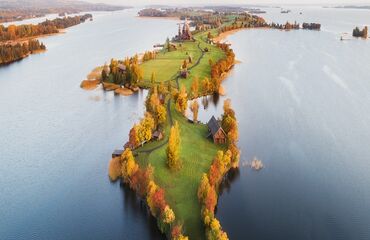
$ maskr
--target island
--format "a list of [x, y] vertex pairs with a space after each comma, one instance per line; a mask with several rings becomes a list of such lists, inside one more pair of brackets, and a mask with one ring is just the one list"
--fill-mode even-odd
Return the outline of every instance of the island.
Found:
[[47, 20], [36, 25], [31, 24], [17, 25], [9, 25], [7, 28], [0, 24], [0, 65], [8, 64], [22, 59], [27, 57], [31, 54], [38, 53], [46, 50], [46, 46], [42, 43], [35, 39], [36, 38], [56, 34], [69, 27], [77, 25], [84, 22], [89, 19], [92, 20], [92, 14], [83, 14], [85, 15], [71, 17], [57, 18], [53, 20]]
[[95, 4], [82, 1], [67, 1], [33, 0], [5, 0], [0, 2], [0, 23], [6, 22], [19, 21], [39, 17], [43, 17], [49, 14], [59, 14], [59, 16], [65, 16], [65, 14], [77, 14], [82, 12], [97, 11], [114, 11], [121, 10], [129, 8], [125, 6], [119, 6], [104, 4]]
[[[158, 227], [169, 239], [228, 239], [227, 233], [223, 229], [215, 214], [220, 185], [227, 177], [228, 173], [239, 167], [240, 152], [238, 145], [238, 122], [230, 99], [225, 100], [222, 115], [217, 117], [213, 116], [204, 124], [198, 120], [199, 107], [198, 98], [211, 95], [225, 94], [221, 84], [235, 64], [235, 55], [229, 44], [220, 41], [226, 34], [242, 29], [260, 28], [299, 29], [299, 24], [269, 24], [261, 17], [243, 12], [239, 13], [219, 10], [211, 12], [186, 9], [186, 12], [177, 12], [179, 20], [184, 15], [191, 15], [188, 20], [186, 16], [178, 27], [178, 33], [163, 44], [155, 44], [154, 50], [120, 60], [111, 59], [110, 63], [96, 68], [80, 86], [85, 89], [95, 89], [100, 83], [105, 91], [114, 91], [118, 94], [127, 95], [141, 88], [149, 91], [145, 104], [146, 111], [141, 120], [132, 127], [128, 134], [128, 140], [121, 149], [114, 150], [109, 165], [109, 176], [112, 181], [120, 180], [127, 187], [133, 190], [146, 205], [149, 212], [157, 219]], [[140, 12], [157, 17], [158, 10], [148, 9]], [[187, 116], [186, 112], [190, 107], [191, 117]], [[169, 17], [166, 13], [162, 17]], [[263, 167], [260, 163], [256, 167]]]
[[360, 37], [366, 39], [368, 38], [368, 27], [366, 26], [362, 29], [364, 30], [360, 30], [359, 27], [356, 27], [353, 31], [352, 35], [354, 36], [352, 37]]

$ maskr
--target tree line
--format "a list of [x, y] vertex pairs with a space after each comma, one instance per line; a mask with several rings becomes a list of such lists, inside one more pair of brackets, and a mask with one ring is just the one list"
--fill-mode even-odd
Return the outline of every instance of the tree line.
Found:
[[146, 107], [146, 112], [143, 119], [132, 127], [129, 134], [129, 140], [126, 146], [132, 149], [135, 149], [146, 142], [150, 141], [152, 139], [154, 131], [162, 128], [165, 123], [167, 119], [167, 110], [164, 103], [165, 94], [168, 92], [167, 87], [162, 84], [159, 86], [155, 85], [150, 89], [145, 103]]
[[353, 37], [358, 37], [367, 38], [368, 36], [368, 27], [366, 26], [362, 29], [364, 30], [360, 30], [357, 26], [353, 31]]
[[154, 180], [154, 169], [150, 164], [145, 168], [140, 167], [136, 161], [130, 148], [126, 148], [120, 157], [111, 159], [109, 168], [111, 180], [116, 181], [120, 176], [125, 184], [126, 184], [133, 190], [145, 201], [149, 207], [150, 213], [157, 219], [157, 223], [160, 230], [167, 235], [169, 239], [180, 240], [188, 240], [188, 237], [184, 236], [181, 223], [176, 222], [176, 216], [174, 212], [167, 202], [165, 195], [165, 190], [156, 184]]
[[84, 22], [88, 19], [92, 19], [92, 14], [85, 14], [85, 15], [70, 17], [61, 18], [57, 18], [53, 20], [47, 20], [36, 25], [32, 24], [26, 24], [15, 26], [17, 25], [9, 25], [7, 28], [0, 24], [0, 41], [18, 40], [23, 38], [41, 36], [41, 35], [57, 33], [59, 29], [64, 29]]
[[44, 44], [39, 42], [38, 40], [29, 40], [28, 42], [20, 43], [14, 44], [16, 45], [8, 44], [0, 45], [0, 65], [9, 63], [22, 59], [30, 54], [34, 53], [35, 51], [46, 50], [46, 48]]
[[136, 87], [139, 81], [143, 80], [143, 72], [139, 64], [139, 59], [138, 55], [133, 56], [135, 57], [127, 58], [123, 61], [119, 60], [111, 59], [110, 66], [104, 66], [101, 74], [101, 78], [103, 82], [108, 82], [118, 84], [122, 86], [131, 87]]
[[216, 218], [214, 213], [217, 202], [217, 192], [225, 174], [232, 168], [236, 168], [239, 164], [240, 152], [236, 145], [238, 138], [238, 129], [234, 111], [231, 107], [230, 100], [226, 100], [224, 104], [224, 113], [222, 116], [222, 126], [228, 137], [228, 147], [226, 151], [218, 151], [213, 161], [208, 173], [204, 173], [201, 179], [201, 182], [199, 186], [197, 195], [202, 207], [201, 212], [202, 217], [206, 230], [206, 239], [228, 240], [227, 233], [223, 231], [220, 223]]

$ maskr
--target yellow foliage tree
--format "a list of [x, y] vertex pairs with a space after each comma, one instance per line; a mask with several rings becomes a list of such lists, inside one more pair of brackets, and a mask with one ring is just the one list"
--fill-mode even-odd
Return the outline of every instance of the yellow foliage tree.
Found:
[[164, 222], [168, 224], [169, 224], [175, 221], [175, 215], [172, 209], [167, 205], [164, 210], [163, 213], [162, 217], [163, 221]]
[[192, 82], [191, 89], [192, 97], [194, 97], [194, 98], [198, 97], [199, 87], [199, 78], [196, 76], [195, 76]]
[[166, 106], [165, 108], [163, 105], [158, 105], [157, 108], [157, 119], [159, 124], [161, 124], [165, 123], [167, 114]]
[[157, 213], [156, 212], [157, 210], [154, 205], [153, 200], [153, 194], [157, 191], [158, 187], [155, 183], [155, 182], [151, 180], [148, 185], [148, 191], [146, 199], [147, 199], [147, 203], [149, 207], [150, 211], [153, 216], [156, 216]]
[[109, 176], [111, 180], [111, 181], [115, 181], [120, 177], [121, 177], [122, 172], [121, 171], [121, 165], [120, 158], [112, 158], [112, 159], [109, 164]]
[[175, 125], [171, 127], [168, 145], [167, 150], [167, 163], [170, 169], [177, 170], [181, 168], [180, 153], [180, 131], [179, 127], [178, 122], [175, 122]]
[[155, 123], [153, 118], [151, 114], [147, 112], [145, 115], [144, 119], [140, 122], [140, 128], [139, 126], [138, 136], [140, 140], [141, 143], [151, 140], [152, 136], [152, 132], [155, 126]]
[[197, 123], [198, 119], [198, 117], [199, 105], [197, 100], [194, 100], [191, 105], [190, 108], [193, 114], [193, 119], [194, 123]]
[[124, 179], [124, 180], [128, 182], [131, 176], [137, 171], [139, 167], [135, 160], [131, 150], [128, 148], [122, 153], [121, 157], [122, 175]]
[[201, 180], [201, 182], [199, 186], [197, 195], [200, 202], [203, 202], [206, 197], [210, 187], [210, 185], [208, 177], [206, 173], [203, 173]]
[[216, 218], [213, 218], [210, 224], [210, 230], [208, 233], [207, 239], [210, 240], [228, 240], [228, 237], [226, 233], [222, 231], [221, 226], [219, 222]]
[[189, 240], [189, 238], [188, 237], [181, 234], [179, 237], [175, 238], [175, 240]]
[[183, 84], [180, 91], [177, 95], [176, 104], [176, 109], [183, 114], [185, 114], [187, 107], [187, 94], [186, 89], [184, 85]]
[[202, 80], [202, 86], [203, 94], [205, 94], [212, 90], [211, 84], [210, 80], [206, 77]]

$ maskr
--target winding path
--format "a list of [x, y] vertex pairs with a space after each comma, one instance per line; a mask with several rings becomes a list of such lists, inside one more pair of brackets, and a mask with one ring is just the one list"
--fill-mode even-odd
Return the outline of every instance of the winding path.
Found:
[[[161, 148], [168, 143], [169, 139], [168, 137], [164, 142], [157, 146], [150, 149], [144, 150], [140, 150], [136, 151], [137, 154], [141, 153], [145, 153], [149, 154], [156, 150]], [[171, 128], [173, 125], [173, 120], [171, 110], [170, 108], [171, 104], [171, 100], [172, 99], [168, 100], [167, 107], [168, 117], [169, 117]]]
[[[167, 138], [164, 142], [157, 146], [150, 149], [144, 150], [139, 150], [135, 152], [138, 154], [151, 154], [152, 152], [161, 148], [167, 144], [169, 140], [169, 138]], [[198, 59], [196, 63], [189, 68], [188, 70], [190, 70], [198, 66], [203, 58], [205, 54], [205, 53], [200, 46], [201, 43], [199, 42], [197, 46], [200, 51], [201, 51], [201, 55]], [[169, 99], [167, 103], [167, 110], [170, 123], [171, 128], [173, 125], [173, 121], [171, 109], [171, 99]], [[173, 78], [167, 81], [176, 80], [177, 87], [178, 89], [180, 88], [179, 79], [180, 77], [178, 73], [177, 73]]]

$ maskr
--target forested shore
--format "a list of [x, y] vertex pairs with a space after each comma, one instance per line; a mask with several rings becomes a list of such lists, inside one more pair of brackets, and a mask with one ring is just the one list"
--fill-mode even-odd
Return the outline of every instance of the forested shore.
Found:
[[63, 29], [80, 24], [93, 17], [91, 14], [86, 14], [84, 15], [71, 17], [57, 18], [53, 20], [47, 20], [36, 25], [30, 24], [25, 24], [17, 26], [15, 25], [11, 25], [7, 27], [0, 25], [0, 65], [8, 64], [22, 59], [29, 56], [31, 54], [46, 50], [46, 46], [35, 38], [47, 35], [60, 33], [58, 32]]
[[8, 64], [22, 59], [30, 55], [31, 54], [46, 50], [46, 48], [44, 44], [39, 42], [38, 40], [29, 40], [29, 41], [22, 43], [18, 43], [14, 45], [8, 44], [0, 45], [0, 65]]
[[127, 6], [122, 6], [103, 4], [95, 4], [86, 2], [78, 1], [66, 1], [32, 0], [4, 0], [0, 2], [0, 23], [10, 22], [17, 21], [22, 21], [22, 20], [46, 16], [48, 14], [58, 14], [61, 16], [65, 14], [78, 14], [82, 12], [95, 11], [113, 11], [122, 10], [128, 8]]
[[89, 19], [93, 19], [91, 14], [85, 14], [85, 15], [70, 17], [61, 18], [57, 18], [53, 20], [47, 20], [36, 25], [32, 24], [12, 25], [5, 27], [2, 25], [0, 25], [0, 42], [3, 42], [20, 40], [31, 37], [38, 37], [44, 35], [53, 34], [58, 33], [60, 29], [64, 29], [73, 26], [77, 25], [84, 22]]

